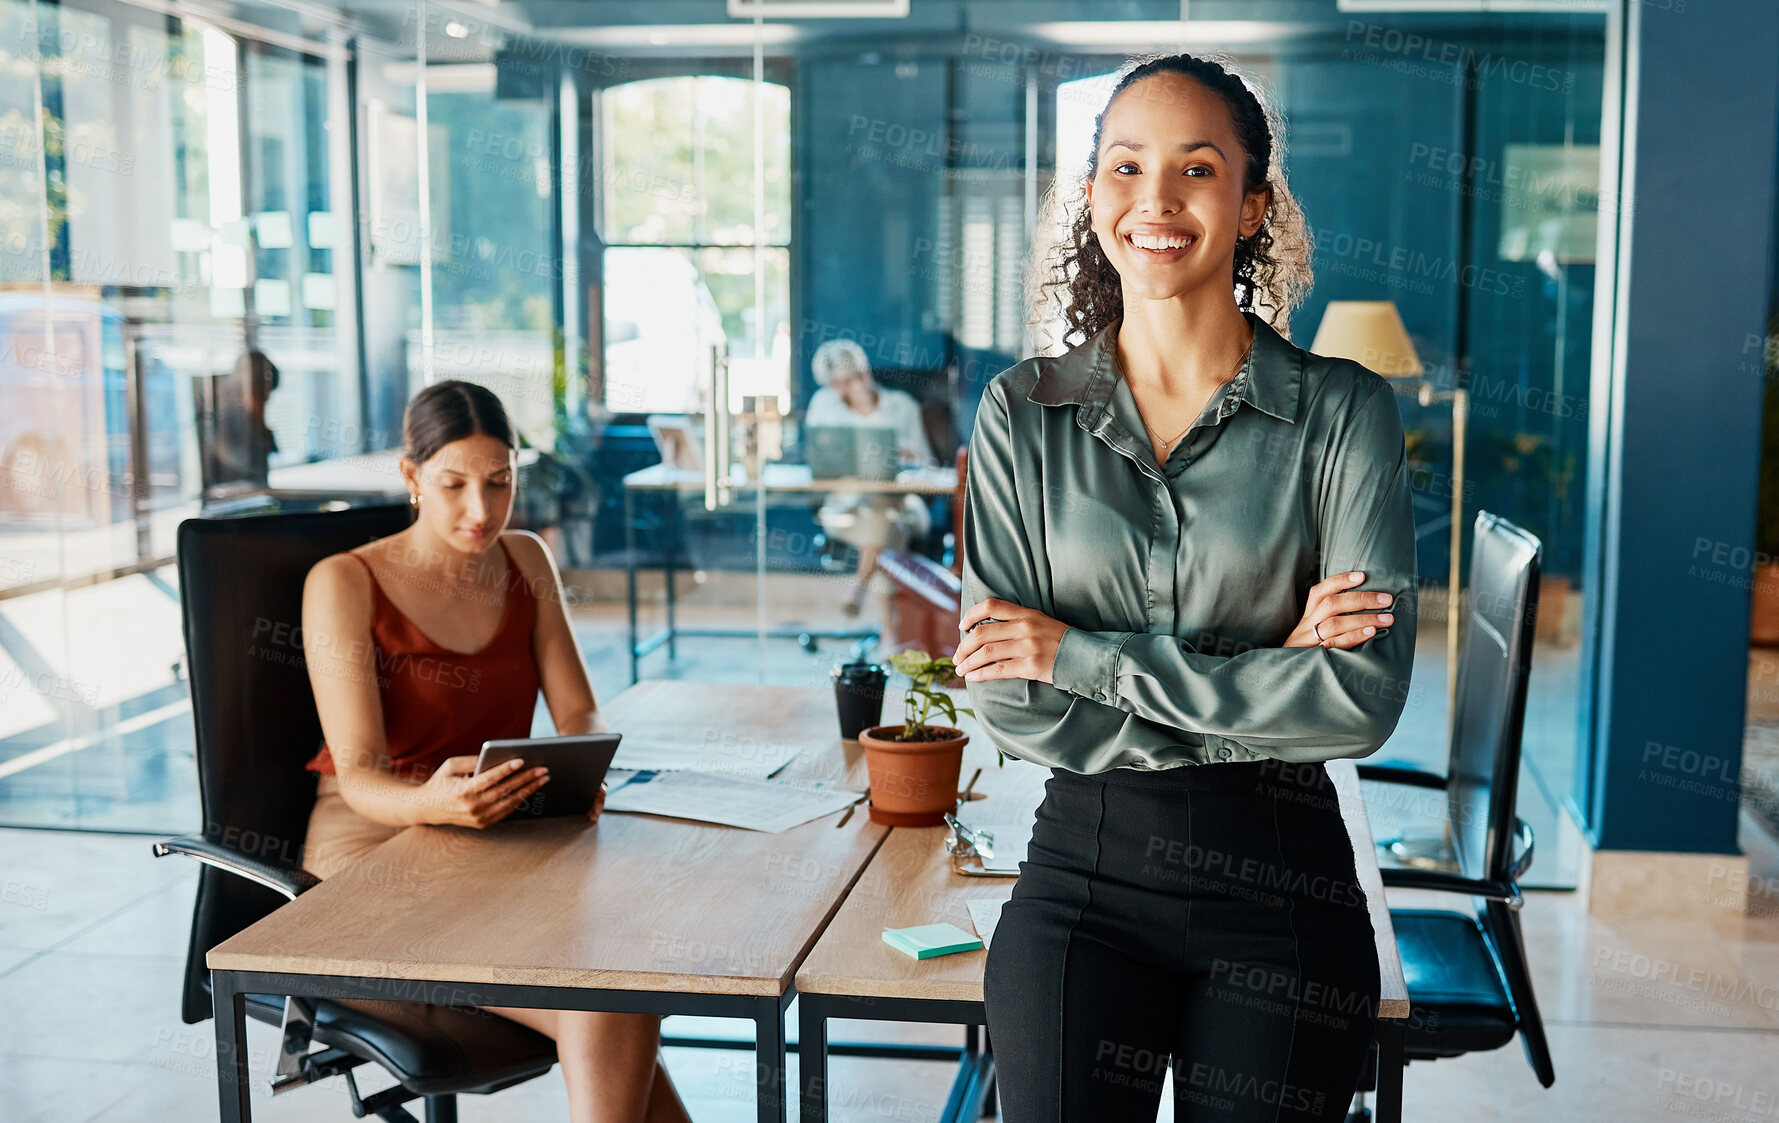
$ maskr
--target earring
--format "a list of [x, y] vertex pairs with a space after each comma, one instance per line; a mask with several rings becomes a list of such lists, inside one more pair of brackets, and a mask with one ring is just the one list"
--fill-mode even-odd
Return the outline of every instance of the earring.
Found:
[[410, 493], [410, 505], [417, 508], [420, 504], [420, 496], [416, 493]]

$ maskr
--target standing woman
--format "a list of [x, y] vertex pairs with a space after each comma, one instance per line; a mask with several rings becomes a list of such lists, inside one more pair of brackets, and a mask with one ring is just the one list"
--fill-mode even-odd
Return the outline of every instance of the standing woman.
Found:
[[1415, 547], [1401, 421], [1388, 383], [1356, 363], [1306, 354], [1278, 332], [1308, 284], [1308, 236], [1279, 169], [1272, 120], [1246, 83], [1214, 61], [1175, 54], [1126, 71], [1097, 122], [1083, 206], [1059, 262], [1071, 351], [1015, 365], [986, 389], [971, 444], [959, 667], [990, 740], [1007, 753], [1052, 768], [1020, 880], [999, 924], [986, 967], [987, 1015], [1007, 1122], [1153, 1120], [1170, 1063], [1179, 1121], [1341, 1120], [1354, 1092], [1372, 1033], [1379, 982], [1373, 934], [1335, 794], [1321, 761], [1371, 754], [1393, 731], [1407, 696], [1415, 633]]
[[[547, 546], [534, 533], [506, 530], [516, 488], [515, 436], [498, 397], [482, 386], [455, 380], [433, 384], [415, 395], [405, 411], [402, 472], [417, 517], [407, 530], [317, 562], [307, 577], [303, 600], [304, 651], [326, 743], [307, 767], [322, 777], [305, 839], [304, 867], [321, 877], [332, 876], [411, 824], [445, 824], [481, 830], [499, 823], [548, 780], [546, 769], [512, 762], [478, 776], [474, 771], [483, 741], [529, 736], [540, 687], [558, 735], [601, 731], [604, 725], [565, 608], [559, 576]], [[659, 1054], [659, 1015], [490, 1008], [555, 1040], [574, 1123], [686, 1123], [688, 1117]], [[589, 817], [597, 819], [604, 803], [603, 789]]]

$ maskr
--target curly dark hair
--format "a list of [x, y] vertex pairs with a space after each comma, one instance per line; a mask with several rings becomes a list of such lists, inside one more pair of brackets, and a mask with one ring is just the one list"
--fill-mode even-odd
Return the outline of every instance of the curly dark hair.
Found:
[[[1095, 121], [1093, 143], [1085, 178], [1090, 182], [1097, 172], [1098, 151], [1105, 114], [1121, 93], [1140, 80], [1164, 72], [1192, 78], [1219, 96], [1229, 109], [1234, 130], [1244, 152], [1243, 186], [1246, 193], [1269, 192], [1269, 203], [1264, 222], [1254, 235], [1237, 238], [1232, 281], [1238, 308], [1259, 311], [1282, 335], [1287, 333], [1290, 313], [1300, 304], [1311, 286], [1310, 237], [1302, 211], [1289, 190], [1282, 170], [1281, 121], [1226, 60], [1179, 53], [1139, 61], [1124, 72]], [[1044, 287], [1060, 289], [1064, 327], [1063, 343], [1073, 346], [1085, 341], [1119, 319], [1123, 313], [1121, 281], [1092, 228], [1091, 206], [1083, 198], [1069, 221], [1067, 236], [1055, 257], [1052, 275]]]

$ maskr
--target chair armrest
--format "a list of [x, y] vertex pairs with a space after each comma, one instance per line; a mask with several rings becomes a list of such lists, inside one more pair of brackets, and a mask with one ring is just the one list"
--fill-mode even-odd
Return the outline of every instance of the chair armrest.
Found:
[[878, 555], [877, 566], [897, 589], [911, 593], [941, 612], [961, 613], [961, 580], [948, 569], [929, 558], [909, 551], [885, 550]]
[[1507, 872], [1509, 877], [1517, 881], [1531, 866], [1535, 850], [1535, 836], [1532, 826], [1516, 816], [1515, 841], [1517, 854]]
[[199, 862], [250, 880], [292, 899], [320, 882], [319, 878], [305, 870], [278, 865], [254, 858], [204, 838], [187, 836], [159, 841], [153, 844], [153, 853], [157, 858], [176, 854], [185, 855]]
[[1384, 765], [1357, 765], [1356, 771], [1360, 781], [1372, 781], [1443, 790], [1447, 787], [1447, 777], [1407, 767]]
[[1444, 892], [1499, 901], [1516, 910], [1523, 905], [1523, 897], [1517, 884], [1469, 878], [1441, 871], [1406, 868], [1387, 867], [1380, 870], [1385, 887]]

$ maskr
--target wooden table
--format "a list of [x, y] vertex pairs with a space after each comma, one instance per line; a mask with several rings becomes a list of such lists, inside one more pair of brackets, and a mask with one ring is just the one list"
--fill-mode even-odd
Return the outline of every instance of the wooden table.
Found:
[[[967, 1048], [941, 1120], [974, 1120], [992, 1091], [993, 1061], [989, 1048], [979, 1046], [978, 1027], [985, 1024], [983, 985], [986, 950], [916, 961], [890, 949], [880, 941], [883, 929], [946, 921], [972, 932], [969, 899], [1008, 899], [1016, 879], [972, 879], [954, 874], [943, 846], [946, 828], [897, 829], [879, 850], [795, 977], [799, 1006], [802, 1120], [813, 1123], [827, 1120], [827, 1022], [831, 1017], [964, 1024]], [[1400, 1123], [1403, 1051], [1402, 1022], [1410, 1015], [1406, 985], [1353, 761], [1329, 763], [1356, 858], [1356, 872], [1368, 899], [1380, 966], [1378, 1116], [1385, 1123]], [[999, 785], [1011, 794], [1032, 780], [1022, 762], [1008, 762], [1009, 774], [994, 770], [992, 749], [980, 788], [988, 793], [991, 807]]]
[[[214, 988], [222, 1117], [225, 1123], [249, 1119], [243, 996], [250, 993], [339, 998], [406, 998], [456, 1004], [703, 1015], [752, 1019], [756, 1028], [758, 1119], [778, 1123], [784, 1114], [785, 1010], [793, 995], [794, 973], [888, 832], [860, 811], [837, 830], [840, 811], [786, 832], [771, 834], [647, 816], [609, 813], [596, 825], [573, 818], [502, 824], [485, 832], [449, 827], [415, 826], [209, 952]], [[731, 745], [740, 753], [764, 741], [801, 741], [804, 749], [787, 772], [798, 776], [862, 779], [862, 758], [839, 740], [831, 690], [655, 682], [630, 689], [604, 706], [611, 728], [659, 736], [670, 729], [694, 744]]]
[[[670, 539], [645, 550], [637, 544], [634, 496], [642, 491], [677, 495], [702, 489], [706, 481], [702, 473], [661, 463], [624, 475], [628, 643], [632, 684], [638, 682], [640, 658], [665, 645], [671, 660], [675, 654], [675, 639], [680, 636], [737, 638], [756, 635], [758, 630], [742, 628], [685, 628], [677, 626], [674, 577], [682, 541], [677, 522]], [[843, 492], [900, 495], [952, 496], [958, 481], [954, 467], [936, 468], [907, 473], [895, 480], [867, 480], [850, 477], [815, 479], [808, 465], [769, 462], [763, 468], [759, 485], [748, 479], [740, 464], [734, 465], [729, 485], [735, 491], [777, 495]], [[648, 637], [638, 637], [637, 575], [646, 558], [664, 572], [666, 625]], [[798, 627], [766, 629], [768, 638], [795, 638], [811, 651], [819, 639], [856, 640], [874, 639], [879, 633], [875, 627], [824, 630]], [[764, 538], [764, 523], [755, 532]]]

